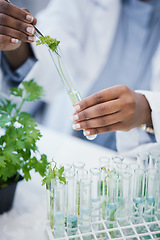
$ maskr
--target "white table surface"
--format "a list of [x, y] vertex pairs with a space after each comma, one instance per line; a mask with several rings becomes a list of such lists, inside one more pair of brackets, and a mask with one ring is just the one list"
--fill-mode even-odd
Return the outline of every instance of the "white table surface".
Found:
[[[41, 182], [42, 178], [36, 173], [32, 172], [32, 180], [28, 182], [24, 180], [18, 183], [14, 203], [12, 210], [7, 213], [0, 215], [0, 240], [48, 240], [45, 230], [46, 216], [46, 203], [45, 186], [41, 187]], [[75, 161], [84, 161], [87, 168], [99, 166], [98, 160], [100, 156], [107, 156], [111, 157], [117, 153], [89, 142], [55, 132], [51, 130], [40, 127], [43, 136], [38, 145], [41, 153], [47, 154], [49, 160], [53, 158], [57, 162], [63, 163], [65, 162], [72, 163]]]

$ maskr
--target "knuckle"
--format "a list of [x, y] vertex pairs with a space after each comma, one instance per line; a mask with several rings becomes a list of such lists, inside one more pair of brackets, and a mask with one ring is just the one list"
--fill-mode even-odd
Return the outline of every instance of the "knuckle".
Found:
[[7, 12], [9, 7], [9, 4], [5, 1], [1, 1], [0, 4], [0, 11], [3, 12]]
[[86, 109], [88, 106], [87, 102], [88, 101], [84, 100], [83, 101], [81, 104], [81, 109]]
[[121, 92], [123, 93], [127, 93], [129, 90], [129, 88], [125, 85], [120, 85]]
[[89, 128], [90, 126], [89, 127], [89, 122], [87, 121], [86, 120], [83, 124], [85, 129]]
[[18, 34], [17, 38], [21, 40], [22, 39], [27, 39], [27, 37], [24, 33], [20, 32], [18, 32]]
[[95, 94], [95, 100], [97, 104], [98, 104], [103, 102], [103, 98], [101, 93], [99, 92]]
[[88, 118], [88, 115], [86, 111], [84, 110], [82, 114], [81, 113], [81, 118], [86, 119]]
[[16, 28], [20, 31], [23, 29], [22, 22], [20, 21], [18, 21], [16, 25]]
[[102, 104], [98, 106], [97, 107], [97, 112], [100, 114], [105, 114], [106, 113], [106, 109], [104, 105]]
[[107, 123], [106, 119], [104, 117], [100, 117], [99, 120], [99, 125], [101, 126], [105, 126]]
[[6, 21], [5, 15], [2, 13], [0, 13], [0, 25], [4, 25]]

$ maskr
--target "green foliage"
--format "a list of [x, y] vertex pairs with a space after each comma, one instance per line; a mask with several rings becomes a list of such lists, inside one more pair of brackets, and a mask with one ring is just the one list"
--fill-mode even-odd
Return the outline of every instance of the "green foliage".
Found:
[[0, 136], [0, 185], [3, 185], [8, 180], [12, 177], [17, 175], [17, 173], [21, 170], [24, 178], [28, 181], [31, 177], [30, 172], [33, 168], [37, 172], [43, 177], [45, 176], [46, 170], [49, 164], [47, 160], [47, 156], [39, 153], [36, 143], [42, 136], [40, 132], [37, 127], [37, 124], [30, 114], [25, 112], [21, 112], [21, 108], [25, 101], [35, 101], [39, 99], [44, 95], [43, 88], [38, 85], [32, 80], [22, 83], [22, 87], [14, 88], [11, 89], [11, 95], [20, 98], [20, 102], [19, 106], [7, 99], [0, 99], [0, 126], [2, 134]]
[[[50, 185], [52, 179], [59, 179], [60, 181], [65, 183], [66, 185], [66, 180], [64, 176], [63, 175], [64, 171], [64, 167], [62, 166], [61, 168], [57, 168], [57, 165], [55, 161], [53, 160], [50, 165], [48, 169], [48, 171], [42, 182], [42, 186], [43, 185], [45, 184]], [[52, 165], [54, 162], [54, 167], [52, 167]]]
[[42, 36], [38, 38], [40, 39], [36, 41], [36, 44], [39, 45], [43, 44], [47, 44], [52, 51], [55, 51], [56, 50], [58, 45], [59, 45], [60, 41], [56, 41], [58, 40], [52, 38], [49, 36], [43, 36], [42, 38]]

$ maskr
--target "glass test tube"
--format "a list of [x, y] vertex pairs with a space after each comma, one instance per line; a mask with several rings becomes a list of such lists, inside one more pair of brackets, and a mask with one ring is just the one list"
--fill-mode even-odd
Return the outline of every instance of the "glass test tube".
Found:
[[100, 215], [104, 220], [106, 219], [106, 215], [107, 199], [107, 182], [106, 180], [108, 171], [109, 172], [114, 171], [114, 169], [110, 164], [110, 159], [111, 158], [103, 156], [105, 157], [100, 157], [99, 160], [99, 166], [101, 170], [101, 185], [100, 183], [101, 191], [101, 195], [100, 200], [101, 204], [100, 211]]
[[145, 221], [149, 222], [154, 221], [155, 215], [155, 207], [156, 199], [157, 187], [158, 171], [157, 169], [151, 168], [146, 171], [146, 181], [145, 198], [145, 202], [144, 217]]
[[152, 150], [151, 152], [150, 150], [149, 157], [150, 155], [151, 168], [155, 168], [154, 167], [158, 169], [158, 165], [160, 165], [160, 151], [156, 150]]
[[78, 218], [77, 205], [76, 188], [76, 183], [75, 174], [72, 172], [67, 171], [65, 175], [67, 184], [66, 186], [67, 188], [67, 231], [68, 235], [76, 235], [78, 227]]
[[145, 177], [145, 170], [141, 169], [136, 169], [134, 170], [133, 183], [134, 183], [133, 186], [133, 206], [131, 216], [132, 222], [135, 224], [141, 223], [142, 222], [143, 214], [144, 199], [144, 195]]
[[136, 163], [130, 163], [128, 166], [128, 172], [132, 173], [132, 177], [133, 175], [132, 180], [132, 184], [131, 195], [133, 199], [133, 190], [134, 180], [134, 176], [135, 170], [139, 169], [140, 167], [140, 165], [135, 162]]
[[112, 157], [112, 164], [115, 169], [117, 167], [115, 166], [119, 163], [123, 162], [124, 160], [124, 158], [123, 157], [119, 155], [116, 155]]
[[150, 157], [148, 153], [146, 152], [142, 152], [144, 153], [138, 153], [137, 156], [137, 162], [140, 166], [141, 169], [147, 170], [150, 166]]
[[[56, 52], [52, 52], [49, 48], [49, 52], [53, 61], [60, 78], [66, 90], [68, 95], [70, 98], [73, 105], [77, 103], [82, 100], [82, 99], [78, 90], [77, 89], [69, 71], [63, 59], [62, 54], [59, 47], [58, 47], [56, 51]], [[97, 137], [96, 133], [95, 135], [87, 136], [85, 137], [89, 140], [93, 140]], [[58, 54], [56, 54], [57, 51]]]
[[54, 188], [56, 184], [56, 179], [52, 179], [51, 181], [50, 188], [50, 226], [52, 230], [54, 226], [54, 205], [55, 195]]
[[107, 184], [107, 203], [106, 220], [106, 224], [107, 228], [113, 228], [117, 226], [117, 212], [118, 194], [118, 175], [114, 172], [112, 172], [107, 174], [107, 180], [106, 178]]
[[57, 180], [55, 185], [54, 188], [54, 222], [53, 226], [54, 232], [54, 236], [55, 238], [59, 238], [64, 237], [65, 233], [65, 198], [65, 185], [64, 183]]
[[46, 195], [47, 209], [47, 219], [50, 223], [50, 193], [51, 189], [50, 188], [50, 184], [46, 184]]
[[90, 169], [91, 177], [91, 202], [92, 212], [91, 216], [92, 222], [95, 222], [100, 220], [100, 179], [101, 169], [99, 168], [92, 168]]
[[154, 150], [153, 152], [152, 150], [150, 154], [152, 159], [155, 159], [153, 160], [155, 163], [155, 168], [159, 171], [157, 185], [158, 183], [158, 187], [156, 197], [156, 215], [159, 221], [160, 219], [160, 151]]
[[91, 231], [91, 181], [88, 177], [87, 179], [81, 179], [80, 182], [80, 190], [81, 188], [80, 195], [80, 230], [82, 233], [86, 233]]
[[128, 224], [129, 219], [131, 214], [131, 198], [132, 180], [132, 174], [128, 172], [122, 172], [118, 174], [118, 184], [120, 184], [118, 187], [118, 203], [117, 218], [120, 224], [121, 225]]
[[79, 216], [80, 214], [80, 193], [81, 189], [80, 185], [80, 181], [83, 179], [83, 180], [87, 180], [88, 176], [88, 171], [85, 169], [79, 169], [76, 174], [76, 194], [78, 206], [78, 224], [80, 220]]
[[75, 174], [78, 170], [83, 169], [84, 169], [85, 165], [86, 164], [82, 161], [75, 161], [73, 164], [74, 172]]
[[128, 171], [128, 165], [126, 164], [127, 163], [121, 162], [117, 164], [115, 168], [118, 174], [119, 173], [120, 173]]

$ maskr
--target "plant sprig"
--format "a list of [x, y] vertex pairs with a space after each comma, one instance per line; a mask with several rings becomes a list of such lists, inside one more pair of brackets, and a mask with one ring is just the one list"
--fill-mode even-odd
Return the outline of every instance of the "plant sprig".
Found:
[[58, 45], [59, 45], [60, 41], [57, 40], [52, 38], [49, 36], [41, 36], [40, 35], [39, 40], [36, 41], [36, 45], [42, 45], [47, 44], [52, 51], [55, 51], [56, 50]]
[[[58, 169], [57, 164], [53, 159], [48, 169], [48, 173], [45, 174], [47, 175], [43, 178], [42, 183], [42, 185], [50, 185], [52, 179], [59, 179], [60, 181], [65, 183], [66, 185], [66, 179], [63, 175], [64, 171], [64, 166], [63, 166], [59, 168]], [[54, 162], [54, 166], [52, 168], [52, 166]]]

